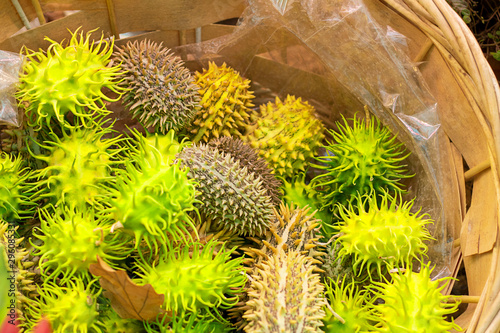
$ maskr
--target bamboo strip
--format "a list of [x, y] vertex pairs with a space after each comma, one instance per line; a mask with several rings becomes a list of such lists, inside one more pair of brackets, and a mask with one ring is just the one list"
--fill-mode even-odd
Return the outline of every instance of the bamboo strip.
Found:
[[116, 15], [114, 7], [113, 0], [106, 0], [106, 2], [108, 13], [110, 28], [112, 33], [116, 39], [120, 38], [118, 31], [116, 17]]
[[491, 164], [490, 165], [490, 160], [486, 160], [472, 168], [465, 172], [464, 177], [466, 182], [471, 180], [477, 175], [483, 171], [489, 168]]
[[431, 39], [428, 39], [424, 45], [425, 46], [422, 46], [419, 52], [415, 58], [413, 60], [414, 63], [419, 63], [423, 61], [423, 60], [427, 55], [430, 51], [433, 45], [434, 45]]
[[32, 3], [38, 18], [41, 25], [46, 24], [46, 21], [43, 11], [39, 2], [39, 0], [32, 0]]
[[23, 9], [18, 0], [11, 0], [11, 1], [14, 6], [26, 29], [30, 30], [31, 28], [31, 26], [28, 19], [27, 20], [26, 14], [25, 14]]
[[470, 303], [478, 303], [480, 299], [480, 296], [460, 295], [452, 295], [448, 300], [449, 303], [456, 302], [465, 303], [469, 304]]

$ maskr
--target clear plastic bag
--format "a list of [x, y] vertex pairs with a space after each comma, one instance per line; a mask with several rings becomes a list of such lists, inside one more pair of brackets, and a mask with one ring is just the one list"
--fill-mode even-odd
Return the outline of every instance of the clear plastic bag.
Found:
[[438, 267], [432, 272], [436, 276], [450, 275], [447, 267], [450, 257], [451, 243], [447, 236], [443, 205], [439, 147], [442, 136], [437, 111], [437, 103], [429, 91], [416, 65], [409, 58], [406, 38], [391, 28], [382, 26], [377, 23], [362, 0], [249, 0], [249, 4], [233, 34], [202, 43], [180, 47], [177, 51], [196, 67], [206, 67], [208, 61], [226, 62], [242, 74], [279, 95], [294, 94], [303, 98], [315, 106], [321, 119], [329, 126], [335, 128], [335, 121], [340, 120], [340, 116], [353, 117], [356, 112], [362, 112], [365, 105], [387, 126], [391, 129], [412, 153], [409, 159], [410, 171], [416, 175], [407, 183], [409, 191], [407, 200], [415, 198], [414, 209], [422, 208], [421, 213], [428, 213], [435, 222], [431, 231], [436, 240], [429, 247], [429, 260]]
[[16, 90], [16, 86], [19, 80], [19, 75], [23, 61], [22, 56], [16, 53], [9, 52], [0, 50], [0, 124], [5, 124], [15, 126], [20, 126], [19, 120], [17, 103], [14, 95]]

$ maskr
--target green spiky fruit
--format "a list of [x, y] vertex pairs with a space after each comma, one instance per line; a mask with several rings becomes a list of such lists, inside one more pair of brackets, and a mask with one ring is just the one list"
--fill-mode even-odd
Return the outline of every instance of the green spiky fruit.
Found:
[[152, 127], [165, 135], [171, 129], [177, 131], [183, 129], [190, 125], [193, 118], [199, 108], [200, 95], [195, 81], [181, 59], [173, 54], [170, 49], [149, 40], [129, 42], [124, 47], [118, 47], [114, 55], [117, 60], [121, 62], [123, 86], [130, 89], [126, 95], [124, 101], [135, 119], [138, 118], [141, 124], [146, 127]]
[[399, 193], [403, 192], [403, 188], [399, 181], [412, 176], [407, 174], [406, 166], [400, 163], [408, 157], [402, 144], [395, 142], [396, 138], [387, 127], [381, 126], [379, 120], [373, 117], [367, 124], [364, 119], [353, 118], [351, 127], [344, 117], [344, 124], [337, 123], [338, 131], [328, 130], [335, 140], [324, 147], [327, 151], [326, 156], [321, 156], [317, 158], [321, 165], [316, 165], [317, 168], [324, 170], [324, 173], [314, 178], [312, 182], [321, 194], [323, 204], [333, 209], [335, 205], [339, 203], [345, 206], [360, 193], [361, 195], [370, 193], [372, 191], [379, 193], [386, 191]]
[[213, 219], [224, 228], [242, 235], [262, 235], [271, 223], [273, 216], [271, 198], [267, 195], [260, 179], [240, 166], [239, 162], [228, 154], [223, 153], [204, 144], [199, 144], [183, 150], [178, 156], [181, 164], [189, 168], [189, 176], [199, 182], [199, 188], [200, 212]]
[[284, 178], [290, 178], [307, 168], [308, 159], [314, 156], [324, 137], [324, 125], [314, 116], [315, 111], [314, 107], [298, 98], [289, 95], [283, 102], [277, 96], [275, 103], [269, 103], [260, 107], [261, 114], [255, 117], [255, 124], [247, 127], [247, 132], [244, 140], [250, 143], [252, 147], [258, 150], [261, 157], [265, 158], [278, 175]]
[[47, 155], [35, 155], [36, 158], [47, 163], [47, 167], [37, 171], [34, 175], [38, 181], [36, 185], [37, 191], [34, 198], [41, 199], [48, 198], [51, 203], [55, 205], [62, 203], [72, 206], [76, 205], [83, 209], [86, 205], [103, 207], [109, 193], [109, 184], [113, 181], [112, 172], [119, 162], [117, 157], [123, 149], [114, 147], [121, 141], [120, 137], [110, 138], [104, 137], [114, 132], [110, 129], [96, 128], [73, 129], [63, 132], [62, 138], [53, 133], [49, 134], [51, 139], [47, 141], [41, 146], [49, 151]]
[[327, 210], [322, 208], [319, 202], [319, 195], [310, 183], [306, 185], [305, 178], [305, 173], [303, 173], [293, 178], [290, 182], [286, 180], [283, 183], [284, 194], [283, 201], [288, 204], [294, 204], [301, 208], [310, 207], [312, 211], [316, 211], [314, 216], [322, 222], [323, 230], [326, 238], [331, 238], [331, 229], [329, 225], [332, 219], [330, 212]]
[[318, 332], [323, 325], [322, 320], [325, 315], [323, 308], [325, 301], [322, 295], [323, 287], [317, 274], [313, 273], [313, 265], [308, 258], [293, 251], [286, 253], [282, 251], [271, 257], [269, 261], [263, 262], [252, 276], [252, 282], [247, 294], [251, 297], [247, 303], [248, 309], [243, 317], [249, 321], [244, 328], [247, 333], [260, 332], [288, 332], [292, 333], [307, 332]]
[[340, 234], [337, 241], [341, 246], [339, 253], [340, 258], [346, 255], [354, 255], [353, 270], [360, 274], [365, 267], [369, 273], [375, 267], [379, 276], [386, 267], [411, 267], [411, 263], [414, 258], [419, 258], [427, 253], [427, 246], [425, 242], [433, 239], [425, 226], [434, 222], [425, 218], [428, 214], [412, 213], [411, 211], [414, 201], [405, 202], [399, 197], [392, 197], [386, 193], [380, 196], [380, 204], [374, 194], [358, 198], [357, 206], [351, 205], [349, 209], [340, 209], [341, 219], [337, 228]]
[[52, 332], [56, 333], [77, 332], [88, 333], [86, 332], [100, 333], [106, 330], [98, 320], [97, 304], [96, 299], [98, 295], [91, 292], [92, 284], [89, 284], [86, 288], [82, 281], [78, 279], [69, 281], [68, 286], [63, 287], [51, 282], [44, 283], [42, 288], [38, 288], [40, 296], [40, 301], [30, 308], [31, 315], [30, 326], [33, 327], [43, 318], [47, 318], [52, 328]]
[[196, 72], [196, 83], [200, 88], [199, 92], [202, 97], [200, 103], [201, 107], [196, 114], [190, 130], [194, 142], [202, 141], [207, 142], [213, 138], [218, 138], [222, 136], [241, 136], [246, 123], [249, 119], [249, 108], [253, 107], [252, 100], [254, 97], [253, 93], [249, 90], [250, 84], [250, 80], [243, 79], [238, 72], [224, 63], [221, 67], [212, 62], [209, 62], [209, 69], [204, 69], [202, 73]]
[[157, 149], [150, 146], [148, 150], [139, 150], [134, 153], [132, 159], [126, 162], [126, 170], [120, 171], [110, 204], [111, 208], [107, 212], [116, 222], [115, 226], [135, 236], [135, 250], [144, 241], [149, 249], [155, 252], [162, 246], [167, 246], [167, 239], [177, 240], [187, 233], [187, 227], [193, 227], [192, 219], [188, 213], [198, 211], [195, 207], [196, 199], [196, 182], [188, 177], [188, 171], [177, 164], [164, 163], [169, 159]]
[[63, 209], [56, 209], [54, 213], [45, 209], [40, 210], [41, 226], [35, 230], [34, 236], [44, 242], [39, 245], [33, 244], [37, 251], [36, 255], [40, 255], [40, 269], [46, 281], [61, 276], [60, 283], [64, 283], [76, 276], [86, 281], [90, 280], [92, 276], [88, 270], [90, 265], [97, 262], [97, 255], [109, 264], [113, 260], [125, 257], [123, 241], [109, 234], [109, 227], [106, 227], [105, 222], [96, 219], [94, 214], [90, 209], [82, 212], [77, 209], [67, 207]]
[[280, 188], [281, 182], [274, 176], [272, 168], [271, 170], [266, 161], [259, 157], [258, 153], [252, 147], [245, 143], [240, 139], [232, 137], [224, 137], [219, 139], [211, 140], [208, 144], [222, 152], [229, 154], [236, 160], [238, 160], [241, 166], [247, 168], [249, 173], [254, 173], [254, 175], [260, 177], [263, 185], [267, 191], [267, 195], [269, 195], [275, 205], [279, 205], [282, 192]]
[[139, 264], [141, 278], [136, 281], [139, 285], [150, 283], [156, 292], [164, 295], [164, 309], [168, 311], [190, 311], [196, 313], [202, 309], [228, 308], [239, 302], [236, 294], [240, 292], [246, 280], [241, 263], [241, 258], [231, 259], [232, 250], [226, 250], [223, 245], [214, 255], [214, 250], [221, 244], [211, 241], [203, 246], [196, 242], [191, 248], [187, 246], [178, 248], [166, 253], [157, 265], [153, 267], [146, 264]]
[[25, 168], [23, 168], [23, 161], [21, 157], [15, 158], [6, 153], [0, 153], [0, 219], [10, 220], [14, 218], [20, 219], [23, 216], [27, 216], [30, 212], [29, 206], [33, 203], [26, 194], [30, 191], [27, 182], [30, 172]]
[[102, 89], [107, 88], [121, 96], [123, 89], [118, 86], [119, 66], [108, 66], [113, 49], [113, 40], [105, 41], [103, 37], [96, 43], [90, 39], [91, 32], [84, 34], [78, 30], [73, 33], [68, 45], [64, 46], [45, 36], [45, 40], [51, 43], [46, 53], [41, 52], [26, 51], [27, 60], [20, 78], [20, 84], [17, 96], [21, 103], [26, 105], [26, 111], [29, 125], [39, 130], [44, 124], [50, 129], [52, 120], [65, 127], [72, 125], [66, 117], [69, 113], [81, 120], [81, 123], [87, 123], [97, 115], [104, 115], [110, 112], [105, 109], [105, 101], [115, 101], [104, 94]]
[[345, 279], [341, 281], [335, 281], [331, 280], [326, 285], [325, 295], [329, 304], [325, 309], [326, 315], [323, 320], [324, 326], [323, 331], [326, 333], [364, 333], [373, 332], [373, 315], [371, 314], [369, 306], [373, 304], [366, 290], [358, 289], [354, 282], [347, 283]]
[[374, 306], [374, 314], [379, 321], [372, 331], [377, 332], [441, 333], [456, 330], [461, 331], [460, 327], [452, 321], [447, 321], [446, 317], [452, 314], [458, 309], [459, 302], [446, 303], [450, 296], [442, 295], [440, 291], [447, 285], [452, 278], [448, 277], [433, 280], [430, 276], [432, 271], [430, 264], [422, 265], [420, 272], [414, 272], [410, 270], [392, 274], [392, 283], [375, 283], [371, 290], [375, 296], [383, 301]]
[[28, 252], [22, 245], [24, 238], [17, 235], [18, 226], [13, 223], [7, 223], [0, 218], [0, 266], [2, 282], [1, 285], [6, 287], [1, 289], [2, 301], [0, 301], [2, 308], [0, 311], [0, 320], [4, 320], [2, 315], [6, 312], [10, 312], [10, 306], [14, 300], [15, 305], [15, 312], [19, 323], [19, 327], [26, 327], [26, 311], [29, 304], [36, 295], [36, 292], [33, 281], [33, 273], [27, 270], [34, 264], [22, 260], [28, 256]]

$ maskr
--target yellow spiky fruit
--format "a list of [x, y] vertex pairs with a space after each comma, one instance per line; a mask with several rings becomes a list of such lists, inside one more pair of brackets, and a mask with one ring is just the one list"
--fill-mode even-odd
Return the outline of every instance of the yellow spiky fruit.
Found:
[[196, 72], [196, 83], [200, 88], [199, 92], [202, 98], [200, 103], [201, 107], [195, 116], [190, 131], [194, 142], [202, 141], [207, 142], [213, 138], [218, 138], [224, 136], [241, 136], [245, 126], [249, 119], [249, 110], [253, 105], [251, 102], [254, 97], [253, 93], [249, 90], [250, 84], [250, 80], [242, 78], [238, 72], [224, 63], [222, 66], [218, 66], [214, 63], [210, 61], [208, 69], [204, 69], [202, 73]]
[[270, 166], [274, 168], [276, 174], [285, 178], [291, 178], [307, 168], [307, 161], [314, 156], [316, 151], [324, 137], [324, 127], [320, 120], [316, 118], [314, 107], [298, 98], [289, 95], [283, 101], [277, 97], [275, 103], [269, 103], [260, 107], [260, 115], [254, 115], [255, 124], [247, 126], [246, 136], [242, 139], [259, 151], [259, 155], [267, 160]]
[[319, 276], [313, 272], [313, 264], [310, 259], [294, 251], [288, 252], [281, 251], [271, 257], [269, 261], [263, 262], [252, 276], [252, 282], [248, 294], [250, 299], [247, 303], [248, 308], [243, 317], [249, 322], [243, 329], [248, 333], [265, 332], [284, 333], [318, 332], [323, 325], [322, 320], [325, 315], [323, 308], [326, 299], [322, 296], [323, 288]]

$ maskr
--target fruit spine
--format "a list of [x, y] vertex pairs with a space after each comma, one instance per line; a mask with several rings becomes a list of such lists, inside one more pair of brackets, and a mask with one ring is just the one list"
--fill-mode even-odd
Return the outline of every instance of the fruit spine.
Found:
[[0, 219], [18, 219], [29, 214], [32, 203], [31, 199], [26, 194], [30, 191], [27, 183], [30, 173], [28, 170], [22, 167], [23, 160], [19, 157], [15, 158], [6, 153], [0, 153]]
[[199, 92], [201, 96], [200, 103], [201, 107], [196, 114], [190, 130], [195, 143], [202, 141], [207, 142], [213, 138], [218, 138], [221, 136], [233, 136], [240, 137], [249, 117], [250, 108], [254, 106], [251, 102], [254, 97], [250, 89], [250, 80], [243, 79], [238, 72], [224, 63], [221, 67], [212, 62], [209, 62], [209, 69], [204, 69], [202, 73], [196, 72], [196, 83], [200, 88]]
[[199, 107], [200, 96], [198, 92], [198, 87], [188, 69], [184, 67], [183, 61], [172, 53], [170, 49], [149, 40], [129, 42], [124, 46], [117, 48], [117, 52], [113, 53], [116, 60], [121, 62], [122, 74], [123, 79], [122, 86], [129, 89], [124, 100], [134, 118], [139, 118], [140, 123], [146, 127], [153, 127], [164, 135], [171, 129], [178, 131], [189, 126]]
[[241, 235], [262, 235], [270, 225], [273, 217], [271, 198], [266, 195], [266, 190], [262, 185], [262, 181], [240, 166], [239, 162], [234, 160], [231, 155], [222, 153], [204, 144], [200, 144], [184, 149], [178, 156], [181, 166], [189, 168], [189, 177], [199, 183], [198, 189], [200, 193], [199, 197], [200, 203], [200, 212], [212, 218], [219, 224], [230, 231], [234, 230]]

